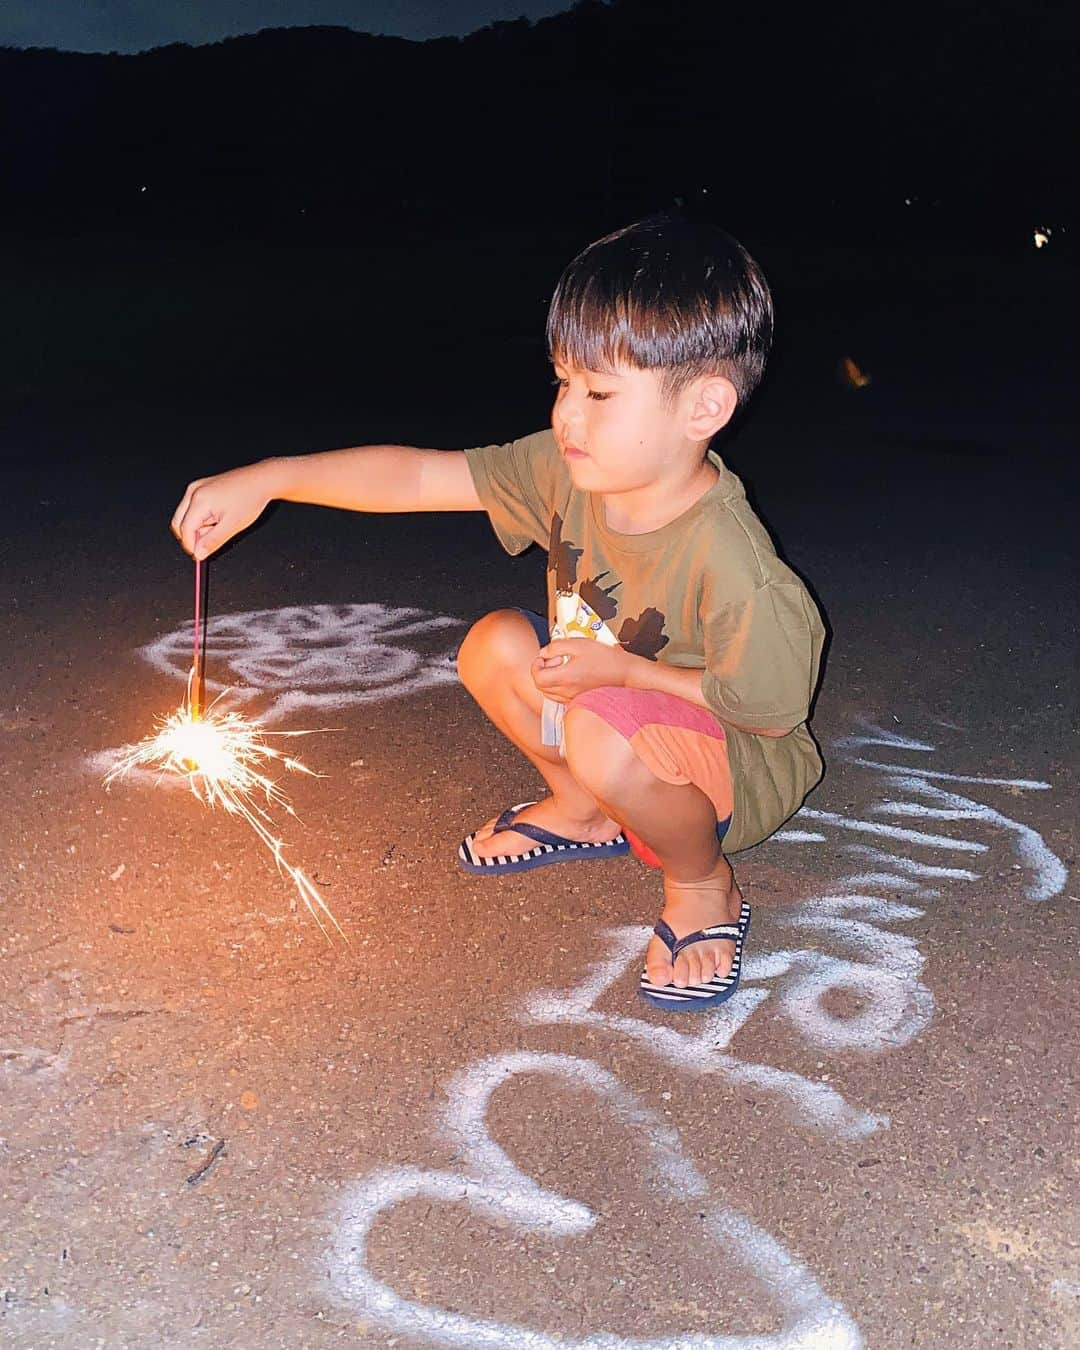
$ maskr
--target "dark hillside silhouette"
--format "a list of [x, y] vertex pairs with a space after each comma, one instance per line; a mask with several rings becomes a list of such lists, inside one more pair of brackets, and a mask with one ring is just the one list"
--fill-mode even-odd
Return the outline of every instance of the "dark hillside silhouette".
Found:
[[911, 195], [914, 212], [960, 210], [1013, 230], [1017, 221], [1060, 218], [1077, 193], [1068, 167], [1074, 138], [1065, 58], [1075, 21], [1060, 6], [1032, 4], [857, 6], [847, 0], [824, 9], [642, 0], [585, 0], [568, 13], [540, 21], [499, 23], [470, 36], [417, 43], [334, 28], [280, 29], [195, 48], [175, 44], [133, 57], [0, 49], [0, 126], [3, 132], [2, 208], [8, 221], [106, 222], [141, 228], [286, 231], [302, 228], [370, 234], [504, 225], [515, 230], [598, 214], [617, 216], [681, 198], [708, 200], [724, 218], [777, 217], [802, 230], [849, 210], [886, 222]]

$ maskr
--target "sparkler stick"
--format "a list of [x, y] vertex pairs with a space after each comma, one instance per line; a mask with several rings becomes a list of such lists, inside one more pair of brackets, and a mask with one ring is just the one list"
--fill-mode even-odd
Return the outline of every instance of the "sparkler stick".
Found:
[[194, 560], [195, 573], [194, 588], [194, 611], [193, 660], [188, 682], [188, 702], [194, 719], [198, 720], [205, 703], [205, 651], [202, 639], [201, 607], [202, 599], [202, 583], [201, 560], [197, 556]]

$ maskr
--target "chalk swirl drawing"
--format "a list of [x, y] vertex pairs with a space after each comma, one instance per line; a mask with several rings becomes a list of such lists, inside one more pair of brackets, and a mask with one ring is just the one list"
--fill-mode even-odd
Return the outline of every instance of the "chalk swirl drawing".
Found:
[[[602, 995], [637, 964], [651, 930], [643, 926], [608, 930], [603, 936], [610, 953], [593, 964], [582, 982], [568, 990], [538, 992], [528, 996], [518, 1017], [527, 1023], [568, 1023], [600, 1030], [634, 1041], [640, 1049], [687, 1073], [716, 1075], [735, 1085], [752, 1086], [781, 1100], [793, 1122], [829, 1136], [854, 1139], [867, 1136], [888, 1125], [888, 1118], [851, 1105], [832, 1085], [768, 1065], [746, 1062], [728, 1052], [730, 1041], [771, 994], [753, 985], [775, 980], [777, 1010], [801, 1038], [819, 1051], [854, 1049], [871, 1055], [906, 1044], [921, 1032], [933, 1017], [933, 997], [918, 978], [924, 961], [913, 939], [876, 925], [922, 917], [924, 910], [871, 896], [850, 894], [817, 897], [778, 917], [780, 923], [826, 935], [854, 950], [861, 960], [842, 958], [814, 949], [775, 949], [749, 954], [743, 969], [743, 988], [737, 999], [694, 1017], [691, 1031], [595, 1007]], [[841, 990], [858, 1005], [844, 1017], [830, 1010], [827, 996]]]
[[[229, 698], [246, 702], [269, 694], [270, 702], [258, 713], [262, 721], [274, 721], [296, 711], [340, 708], [409, 695], [431, 687], [457, 682], [455, 653], [467, 625], [462, 620], [418, 609], [367, 603], [338, 605], [322, 604], [259, 610], [213, 616], [206, 622], [207, 691], [230, 691]], [[191, 664], [191, 631], [189, 626], [176, 629], [139, 649], [139, 655], [156, 669], [183, 681]]]
[[[825, 843], [854, 860], [857, 869], [824, 892], [770, 916], [780, 928], [805, 934], [812, 946], [758, 947], [747, 956], [739, 999], [697, 1016], [689, 1030], [597, 1006], [619, 979], [634, 980], [650, 930], [645, 925], [610, 928], [599, 935], [603, 951], [572, 988], [530, 992], [514, 1015], [526, 1025], [564, 1024], [607, 1033], [685, 1073], [714, 1075], [772, 1096], [795, 1126], [831, 1138], [859, 1139], [889, 1127], [889, 1118], [849, 1102], [825, 1075], [816, 1078], [740, 1058], [729, 1049], [733, 1037], [764, 1007], [816, 1051], [881, 1055], [915, 1040], [933, 1020], [934, 997], [921, 978], [925, 960], [915, 939], [896, 927], [925, 917], [942, 884], [981, 881], [977, 866], [992, 850], [986, 840], [942, 832], [961, 822], [997, 832], [1013, 851], [1026, 900], [1040, 902], [1062, 893], [1067, 869], [1035, 829], [952, 789], [960, 784], [1018, 794], [1049, 790], [1046, 781], [965, 775], [900, 760], [868, 759], [861, 752], [872, 745], [902, 756], [934, 754], [936, 747], [865, 722], [835, 747], [848, 763], [872, 771], [890, 795], [872, 802], [867, 819], [807, 806], [769, 844], [804, 848]], [[484, 1121], [493, 1090], [517, 1074], [547, 1073], [595, 1090], [621, 1119], [642, 1129], [652, 1151], [655, 1176], [677, 1179], [682, 1192], [708, 1204], [709, 1186], [682, 1151], [677, 1134], [595, 1060], [522, 1051], [487, 1058], [460, 1072], [450, 1085], [441, 1131], [467, 1166], [460, 1173], [398, 1166], [370, 1174], [352, 1189], [341, 1212], [331, 1274], [338, 1294], [388, 1329], [440, 1345], [586, 1350], [857, 1350], [864, 1342], [855, 1321], [820, 1289], [811, 1273], [773, 1237], [728, 1208], [707, 1208], [706, 1234], [724, 1254], [751, 1269], [778, 1306], [785, 1325], [768, 1335], [679, 1335], [643, 1341], [602, 1332], [580, 1339], [474, 1318], [405, 1299], [369, 1272], [367, 1238], [377, 1217], [411, 1197], [469, 1205], [492, 1218], [561, 1238], [581, 1237], [597, 1222], [589, 1208], [537, 1183], [512, 1162], [489, 1135]], [[890, 823], [882, 816], [935, 824], [932, 830]]]
[[[870, 759], [856, 752], [873, 745], [930, 755], [936, 746], [886, 730], [865, 721], [859, 731], [838, 741], [836, 747], [848, 763], [880, 773], [888, 787], [908, 795], [908, 799], [890, 799], [874, 804], [874, 814], [937, 822], [969, 821], [991, 826], [1006, 835], [1017, 858], [1016, 869], [1024, 873], [1024, 897], [1037, 902], [1049, 900], [1063, 891], [1067, 881], [1067, 868], [1035, 829], [988, 805], [936, 786], [941, 782], [1006, 790], [1018, 796], [1025, 792], [1050, 790], [1052, 784], [1039, 780], [958, 774], [930, 767]], [[956, 851], [987, 853], [987, 843], [934, 834], [863, 820], [846, 820], [839, 815], [803, 808], [796, 819], [830, 821], [846, 829], [923, 844], [932, 843]], [[946, 878], [949, 873], [903, 862], [900, 871]], [[966, 871], [962, 879], [975, 879], [978, 874]], [[847, 846], [850, 852], [859, 846]]]
[[[732, 1209], [708, 1202], [709, 1185], [681, 1147], [679, 1135], [608, 1071], [592, 1061], [565, 1054], [518, 1051], [483, 1059], [458, 1074], [449, 1086], [440, 1132], [465, 1164], [461, 1172], [399, 1167], [374, 1173], [352, 1188], [344, 1201], [332, 1258], [331, 1281], [352, 1307], [399, 1331], [450, 1346], [503, 1347], [507, 1350], [827, 1350], [857, 1350], [864, 1344], [855, 1324], [839, 1305], [828, 1298], [806, 1267], [769, 1234]], [[650, 1154], [652, 1179], [660, 1196], [674, 1188], [704, 1214], [699, 1235], [714, 1245], [718, 1257], [733, 1258], [748, 1267], [779, 1309], [784, 1325], [774, 1333], [743, 1335], [684, 1334], [642, 1340], [601, 1332], [578, 1338], [480, 1319], [408, 1300], [370, 1273], [366, 1260], [367, 1238], [378, 1216], [405, 1200], [422, 1196], [435, 1203], [466, 1204], [487, 1217], [508, 1223], [520, 1230], [566, 1239], [580, 1238], [595, 1228], [598, 1218], [589, 1207], [542, 1185], [519, 1169], [489, 1134], [485, 1117], [492, 1092], [515, 1076], [544, 1073], [597, 1093], [621, 1122], [640, 1129]]]

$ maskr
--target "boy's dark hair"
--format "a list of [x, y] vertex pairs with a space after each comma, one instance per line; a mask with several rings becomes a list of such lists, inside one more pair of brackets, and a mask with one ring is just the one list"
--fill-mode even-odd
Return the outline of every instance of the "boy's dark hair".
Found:
[[660, 389], [670, 401], [695, 378], [719, 373], [731, 381], [743, 406], [761, 380], [772, 339], [773, 309], [769, 287], [756, 263], [736, 240], [712, 225], [670, 216], [658, 216], [630, 225], [591, 244], [568, 265], [555, 289], [547, 320], [548, 355], [583, 369], [604, 370], [619, 364], [665, 372]]

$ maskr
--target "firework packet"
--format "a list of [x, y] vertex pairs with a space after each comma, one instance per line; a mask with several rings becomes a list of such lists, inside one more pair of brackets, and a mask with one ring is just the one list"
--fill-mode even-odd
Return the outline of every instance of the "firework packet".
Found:
[[[555, 622], [551, 630], [551, 641], [566, 638], [581, 638], [600, 642], [609, 646], [619, 646], [618, 640], [600, 617], [576, 592], [560, 591], [556, 593]], [[541, 712], [541, 741], [544, 746], [563, 747], [563, 724], [566, 705], [544, 697]]]

